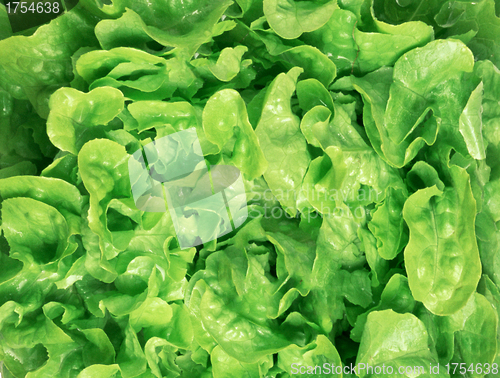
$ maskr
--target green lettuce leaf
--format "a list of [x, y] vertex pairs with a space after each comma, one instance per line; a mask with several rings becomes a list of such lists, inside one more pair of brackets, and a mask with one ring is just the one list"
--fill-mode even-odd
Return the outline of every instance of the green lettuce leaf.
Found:
[[[393, 377], [410, 378], [414, 373], [414, 368], [408, 373], [399, 374], [399, 367], [422, 367], [418, 374], [419, 377], [429, 377], [433, 376], [448, 377], [445, 368], [441, 365], [433, 374], [428, 370], [431, 365], [437, 366], [437, 359], [429, 348], [429, 336], [424, 323], [410, 313], [398, 314], [391, 310], [383, 310], [369, 314], [361, 342], [359, 353], [356, 362], [358, 369], [357, 376], [363, 377], [372, 375], [365, 366], [370, 365], [375, 369], [378, 365], [380, 371], [385, 364], [385, 372], [376, 375], [380, 377]], [[406, 333], [402, 334], [397, 329], [405, 329]], [[364, 364], [365, 369], [360, 369], [359, 364]], [[401, 372], [410, 371], [403, 368]]]
[[[405, 249], [405, 263], [411, 290], [416, 300], [422, 301], [431, 312], [438, 315], [450, 315], [464, 307], [474, 292], [479, 280], [481, 272], [481, 264], [474, 230], [475, 214], [475, 203], [469, 181], [469, 177], [466, 171], [456, 166], [450, 166], [450, 173], [453, 181], [451, 187], [447, 187], [442, 190], [435, 186], [419, 190], [408, 198], [403, 209], [403, 216], [410, 230], [409, 242]], [[442, 267], [447, 265], [449, 270]]]
[[292, 0], [264, 0], [264, 14], [269, 24], [277, 34], [284, 38], [289, 39], [298, 38], [302, 33], [314, 31], [324, 25], [328, 20], [332, 14], [336, 5], [334, 1], [327, 0], [323, 0], [316, 2], [300, 2]]
[[4, 80], [12, 80], [12, 83], [21, 87], [37, 112], [43, 118], [47, 118], [49, 97], [58, 88], [69, 84], [73, 77], [71, 57], [79, 48], [86, 46], [96, 46], [97, 42], [92, 31], [97, 20], [79, 7], [75, 7], [73, 10], [54, 20], [50, 24], [42, 26], [31, 36], [14, 36], [0, 41], [0, 50], [7, 52], [0, 57], [0, 65], [7, 74], [0, 79], [3, 87]]
[[[262, 175], [266, 170], [268, 165], [256, 135], [248, 119], [247, 108], [241, 96], [235, 90], [227, 89], [218, 92], [209, 99], [203, 111], [203, 127], [207, 139], [218, 147], [224, 158], [224, 162], [228, 162], [240, 169], [248, 180], [252, 180]], [[222, 115], [220, 109], [226, 110]]]
[[[306, 148], [306, 140], [300, 132], [298, 117], [292, 112], [290, 99], [295, 89], [297, 79], [303, 70], [299, 68], [294, 68], [286, 74], [280, 74], [273, 82], [267, 90], [261, 117], [256, 129], [256, 133], [265, 157], [269, 164], [267, 171], [264, 173], [264, 177], [273, 193], [285, 209], [288, 214], [295, 215], [296, 209], [296, 197], [300, 188], [310, 160], [309, 154]], [[287, 168], [294, 166], [293, 172]]]
[[86, 94], [71, 88], [61, 88], [52, 95], [49, 105], [51, 110], [47, 122], [47, 132], [52, 143], [61, 150], [70, 152], [76, 154], [86, 142], [92, 139], [102, 138], [106, 136], [106, 131], [112, 128], [112, 126], [105, 128], [124, 109], [124, 100], [123, 95], [119, 90], [112, 88], [97, 88]]

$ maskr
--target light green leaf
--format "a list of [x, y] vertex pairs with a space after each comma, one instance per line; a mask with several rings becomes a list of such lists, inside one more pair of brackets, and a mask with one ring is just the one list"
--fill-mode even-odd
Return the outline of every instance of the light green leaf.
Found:
[[73, 77], [71, 63], [71, 56], [80, 48], [84, 46], [93, 46], [98, 45], [93, 33], [96, 20], [76, 6], [72, 11], [65, 13], [47, 25], [41, 26], [32, 36], [14, 36], [0, 41], [0, 50], [4, 52], [0, 57], [0, 65], [7, 75], [2, 75], [0, 82], [10, 82], [21, 87], [34, 107], [42, 118], [46, 118], [49, 112], [48, 105], [49, 98], [55, 89], [69, 84]]
[[261, 117], [256, 129], [256, 133], [265, 157], [269, 163], [268, 170], [264, 173], [264, 177], [273, 193], [285, 209], [288, 214], [295, 215], [296, 211], [296, 199], [310, 159], [306, 146], [306, 140], [300, 132], [298, 117], [292, 112], [290, 99], [295, 89], [296, 82], [303, 69], [295, 68], [284, 74], [280, 74], [271, 84], [267, 90]]
[[399, 144], [395, 144], [391, 139], [387, 128], [385, 124], [385, 115], [393, 74], [393, 69], [389, 67], [384, 67], [361, 78], [356, 77], [352, 77], [353, 87], [362, 95], [364, 104], [363, 117], [366, 132], [373, 148], [381, 158], [391, 165], [399, 168], [408, 164], [425, 144], [432, 145], [436, 140], [439, 127], [439, 123], [434, 117], [430, 117], [427, 121], [419, 123], [410, 135]]
[[[366, 368], [367, 365], [381, 369], [385, 364], [385, 373], [377, 374], [380, 378], [392, 377], [407, 378], [416, 376], [424, 378], [437, 377], [449, 377], [443, 366], [439, 367], [436, 372], [432, 373], [428, 370], [430, 365], [436, 366], [437, 362], [428, 345], [429, 336], [424, 324], [416, 317], [410, 313], [398, 314], [391, 310], [386, 310], [369, 313], [356, 362], [358, 369], [357, 374], [360, 378], [372, 376]], [[408, 366], [420, 369], [416, 374], [414, 369], [404, 370]], [[359, 369], [360, 364], [365, 364], [365, 370]], [[389, 367], [393, 368], [391, 373], [387, 372]], [[397, 370], [403, 366], [402, 373]]]
[[106, 127], [124, 108], [124, 99], [123, 95], [119, 90], [112, 88], [97, 88], [88, 93], [83, 93], [71, 88], [62, 88], [53, 94], [50, 100], [49, 106], [51, 110], [47, 122], [47, 132], [52, 143], [61, 150], [77, 154], [83, 145], [89, 140], [105, 136]]
[[381, 257], [387, 260], [391, 260], [395, 258], [398, 253], [403, 235], [403, 226], [404, 222], [402, 216], [403, 205], [406, 199], [405, 192], [401, 189], [395, 189], [391, 187], [386, 190], [386, 195], [383, 202], [376, 209], [372, 216], [372, 220], [368, 223], [368, 227], [376, 238], [378, 251]]
[[208, 101], [203, 111], [203, 126], [207, 139], [212, 143], [218, 146], [224, 157], [224, 161], [226, 161], [240, 169], [248, 180], [252, 180], [262, 175], [267, 170], [267, 162], [265, 158], [256, 135], [249, 121], [246, 106], [239, 93], [234, 90], [226, 89], [215, 93]]
[[115, 378], [120, 369], [118, 365], [105, 365], [97, 364], [88, 367], [81, 371], [77, 377], [78, 378], [93, 378], [97, 376], [104, 378]]
[[131, 195], [130, 182], [128, 172], [128, 162], [129, 156], [123, 147], [112, 141], [101, 139], [96, 139], [85, 144], [80, 151], [78, 157], [78, 164], [83, 183], [90, 194], [90, 206], [88, 218], [90, 228], [99, 238], [99, 242], [100, 248], [104, 256], [108, 259], [115, 257], [120, 249], [113, 245], [113, 236], [107, 226], [107, 208], [112, 198], [129, 198]]
[[472, 93], [459, 119], [459, 129], [464, 138], [466, 144], [470, 155], [475, 159], [480, 160], [485, 159], [486, 155], [485, 146], [483, 141], [482, 128], [482, 109], [481, 105], [482, 101], [483, 83], [481, 82]]
[[[497, 347], [496, 332], [498, 325], [498, 318], [496, 312], [488, 300], [482, 295], [478, 293], [474, 293], [465, 307], [449, 317], [449, 327], [455, 331], [454, 335], [455, 341], [454, 354], [451, 363], [459, 362], [464, 363], [468, 366], [471, 364], [492, 364], [497, 354]], [[475, 371], [468, 374], [472, 378], [478, 378], [485, 375]]]
[[[394, 66], [394, 73], [385, 118], [385, 126], [391, 140], [395, 143], [400, 143], [416, 128], [430, 108], [442, 121], [442, 128], [439, 136], [449, 144], [461, 151], [465, 148], [465, 142], [455, 126], [460, 116], [472, 89], [468, 90], [473, 81], [467, 79], [465, 74], [472, 71], [474, 63], [474, 58], [472, 53], [462, 42], [453, 40], [439, 40], [428, 43], [425, 47], [415, 49], [402, 56]], [[451, 88], [461, 94], [457, 99], [449, 95]]]
[[[192, 61], [192, 64], [199, 69], [204, 68], [208, 69], [214, 77], [223, 82], [228, 82], [235, 78], [242, 68], [243, 63], [242, 60], [243, 55], [248, 51], [248, 47], [239, 45], [234, 48], [227, 47], [222, 50], [215, 63], [203, 58], [200, 58]], [[245, 61], [244, 64], [252, 63], [248, 61]]]
[[9, 244], [11, 256], [25, 262], [27, 264], [34, 262], [41, 265], [50, 263], [59, 259], [66, 253], [73, 252], [76, 246], [71, 247], [68, 243], [69, 231], [68, 225], [64, 217], [54, 208], [42, 202], [29, 198], [24, 198], [11, 198], [2, 202], [2, 229]]
[[335, 1], [324, 0], [313, 2], [303, 2], [291, 0], [264, 0], [264, 13], [269, 24], [278, 35], [286, 39], [292, 39], [300, 37], [305, 32], [310, 32], [319, 28], [326, 23], [331, 16], [336, 6]]
[[[292, 377], [315, 377], [319, 378], [336, 377], [340, 378], [344, 375], [336, 373], [335, 366], [343, 366], [340, 357], [335, 347], [327, 337], [323, 335], [318, 335], [316, 339], [310, 344], [302, 348], [297, 347], [295, 345], [278, 352], [278, 365]], [[320, 367], [322, 373], [318, 373], [319, 369], [315, 367]], [[316, 369], [311, 372], [311, 368]]]
[[211, 361], [213, 368], [213, 374], [214, 378], [231, 378], [236, 375], [243, 378], [257, 378], [261, 377], [259, 363], [252, 363], [250, 364], [242, 362], [230, 356], [219, 346], [214, 348], [211, 354]]
[[440, 190], [435, 186], [419, 190], [408, 198], [403, 209], [403, 216], [410, 230], [410, 238], [405, 250], [405, 264], [411, 289], [415, 299], [422, 302], [435, 315], [450, 315], [464, 307], [475, 290], [481, 274], [480, 259], [474, 230], [475, 212], [475, 203], [469, 181], [469, 177], [466, 171], [456, 166], [451, 166], [450, 171], [453, 186]]

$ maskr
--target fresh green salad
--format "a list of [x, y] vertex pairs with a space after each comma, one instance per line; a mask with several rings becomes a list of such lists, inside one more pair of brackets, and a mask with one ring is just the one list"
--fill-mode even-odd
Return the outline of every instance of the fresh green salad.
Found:
[[[78, 5], [45, 25], [13, 33], [6, 6], [0, 8], [0, 377], [52, 378], [288, 378], [292, 377], [401, 378], [500, 377], [500, 22], [500, 0], [80, 0]], [[141, 176], [130, 174], [131, 159], [160, 139], [182, 132], [195, 138], [202, 150], [201, 161], [213, 175], [204, 188], [215, 195], [215, 166], [227, 166], [237, 172], [243, 189], [243, 217], [237, 218], [193, 203], [181, 227], [175, 222], [173, 208], [158, 211], [138, 203], [133, 191], [148, 181], [148, 170]], [[188, 164], [182, 154], [194, 145], [179, 145], [183, 151], [163, 150], [169, 161]], [[193, 246], [184, 247], [180, 230]]]

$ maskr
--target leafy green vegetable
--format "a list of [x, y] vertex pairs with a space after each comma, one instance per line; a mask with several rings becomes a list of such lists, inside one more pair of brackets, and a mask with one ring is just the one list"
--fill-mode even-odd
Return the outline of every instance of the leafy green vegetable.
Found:
[[[40, 116], [46, 118], [48, 114], [48, 100], [53, 91], [62, 86], [67, 86], [73, 77], [71, 62], [71, 57], [79, 48], [87, 46], [94, 47], [97, 43], [93, 30], [96, 19], [76, 6], [73, 11], [65, 14], [48, 25], [41, 26], [32, 36], [14, 36], [0, 41], [0, 48], [5, 52], [0, 59], [0, 64], [5, 74], [2, 75], [1, 84], [3, 88], [10, 83], [21, 88], [19, 92], [28, 98]], [[17, 93], [10, 93], [16, 97]]]
[[[113, 88], [104, 87], [102, 88], [97, 88], [87, 94], [79, 92], [70, 88], [60, 88], [51, 98], [49, 106], [52, 110], [47, 121], [47, 132], [52, 143], [61, 150], [77, 154], [81, 147], [89, 140], [105, 136], [104, 130], [101, 126], [106, 126], [124, 109], [124, 100], [123, 95], [120, 91]], [[59, 107], [62, 106], [64, 113], [60, 112]]]
[[[280, 74], [271, 84], [267, 90], [259, 123], [256, 129], [256, 133], [265, 156], [269, 164], [264, 176], [274, 194], [278, 199], [288, 214], [295, 215], [296, 205], [295, 195], [299, 190], [310, 160], [306, 147], [306, 140], [300, 132], [298, 117], [292, 111], [290, 99], [295, 89], [295, 83], [303, 69], [295, 68], [285, 74]], [[293, 165], [294, 169], [287, 169]]]
[[[406, 371], [407, 366], [413, 367], [424, 366], [428, 374], [418, 374], [422, 376], [431, 376], [427, 366], [438, 363], [429, 347], [428, 342], [428, 333], [423, 322], [410, 313], [398, 314], [391, 310], [372, 312], [368, 317], [360, 347], [359, 353], [356, 361], [358, 365], [369, 363], [373, 367], [385, 365], [387, 371], [391, 368], [398, 372], [400, 367], [404, 367], [401, 371]], [[435, 375], [439, 377], [447, 377], [444, 367], [440, 367]], [[369, 376], [366, 371], [359, 370], [357, 376], [362, 377]], [[399, 373], [398, 377], [410, 377], [412, 373]], [[382, 372], [379, 377], [389, 377], [395, 375]], [[399, 329], [406, 330], [402, 335]]]
[[450, 173], [452, 180], [452, 186], [441, 190], [434, 186], [420, 190], [409, 197], [404, 206], [403, 215], [410, 229], [410, 239], [405, 250], [405, 261], [407, 269], [410, 287], [415, 298], [423, 302], [430, 311], [438, 315], [449, 315], [454, 313], [465, 305], [477, 286], [481, 272], [480, 260], [474, 231], [475, 209], [475, 202], [469, 182], [467, 173], [459, 167], [451, 166]]
[[330, 0], [324, 0], [316, 2], [297, 2], [293, 0], [264, 0], [263, 8], [266, 19], [277, 34], [283, 38], [290, 39], [298, 38], [302, 33], [314, 31], [326, 23], [331, 16], [335, 7], [335, 2]]
[[378, 252], [383, 259], [390, 260], [395, 258], [399, 251], [402, 240], [404, 236], [404, 225], [402, 217], [403, 206], [407, 198], [406, 197], [403, 190], [389, 187], [384, 200], [373, 214], [368, 227], [377, 240]]
[[[226, 89], [218, 92], [209, 99], [203, 111], [203, 126], [207, 139], [218, 147], [221, 152], [230, 158], [224, 160], [240, 169], [250, 181], [260, 176], [266, 171], [267, 163], [258, 141], [255, 133], [248, 119], [247, 110], [244, 101], [236, 90]], [[221, 115], [221, 109], [226, 113]]]
[[62, 1], [64, 12], [48, 24], [19, 33], [12, 30], [7, 6], [0, 7], [0, 376], [26, 378], [241, 378], [337, 377], [342, 378], [497, 378], [500, 365], [500, 3], [490, 0], [336, 0], [110, 1], [82, 0], [74, 8]]

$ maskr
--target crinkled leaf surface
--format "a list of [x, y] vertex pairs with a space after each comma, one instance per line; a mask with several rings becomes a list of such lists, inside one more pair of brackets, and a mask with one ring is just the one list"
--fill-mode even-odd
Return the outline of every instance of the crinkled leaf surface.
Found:
[[466, 171], [453, 165], [450, 169], [454, 186], [446, 188], [442, 191], [435, 186], [419, 190], [408, 198], [403, 209], [403, 215], [410, 230], [409, 242], [405, 249], [405, 258], [410, 287], [415, 298], [423, 302], [430, 311], [438, 315], [449, 315], [464, 307], [474, 292], [480, 277], [481, 269], [479, 254], [474, 230], [475, 214], [475, 202]]

